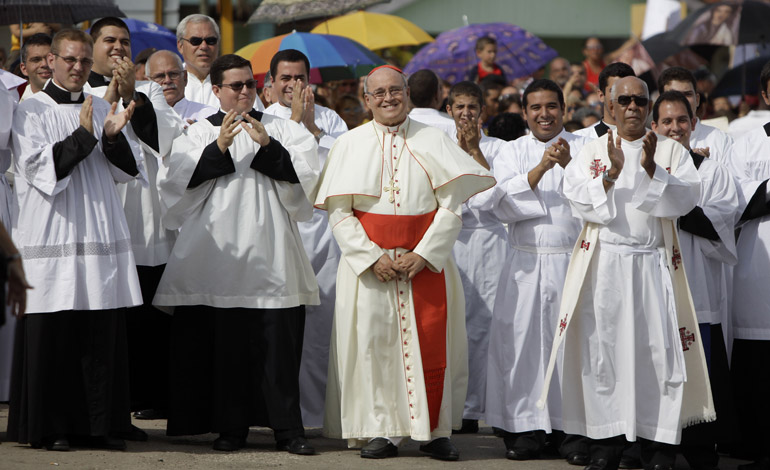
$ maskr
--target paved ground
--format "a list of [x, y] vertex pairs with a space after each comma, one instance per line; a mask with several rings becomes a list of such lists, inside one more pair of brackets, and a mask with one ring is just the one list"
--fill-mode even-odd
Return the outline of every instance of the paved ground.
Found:
[[[205, 469], [255, 469], [278, 468], [307, 470], [376, 468], [417, 470], [430, 469], [459, 470], [463, 469], [554, 470], [579, 470], [561, 460], [542, 460], [519, 462], [505, 460], [502, 440], [493, 436], [489, 427], [482, 427], [480, 434], [455, 436], [453, 440], [461, 453], [460, 462], [440, 462], [421, 455], [417, 443], [411, 442], [402, 445], [399, 457], [380, 461], [362, 460], [356, 450], [349, 450], [342, 441], [322, 438], [318, 429], [308, 430], [308, 437], [320, 455], [301, 457], [275, 451], [271, 430], [254, 427], [249, 434], [247, 447], [239, 452], [225, 453], [212, 450], [211, 445], [216, 435], [207, 435], [181, 438], [165, 436], [165, 421], [138, 421], [133, 423], [149, 432], [149, 442], [128, 442], [128, 451], [122, 452], [79, 449], [68, 452], [51, 452], [7, 442], [0, 444], [0, 469], [18, 470], [54, 468], [85, 470], [126, 469], [136, 470]], [[8, 410], [7, 405], [0, 405], [0, 429], [6, 430]], [[723, 458], [721, 469], [734, 470], [740, 461]], [[678, 468], [687, 469], [680, 457]], [[0, 440], [5, 441], [5, 432], [0, 432]]]

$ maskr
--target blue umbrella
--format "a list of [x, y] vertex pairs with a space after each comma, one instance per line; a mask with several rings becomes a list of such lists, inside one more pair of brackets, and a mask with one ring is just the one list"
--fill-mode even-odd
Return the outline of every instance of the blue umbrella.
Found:
[[178, 54], [176, 35], [171, 31], [163, 26], [154, 23], [146, 22], [130, 18], [123, 19], [129, 28], [131, 39], [132, 61], [143, 50], [149, 48], [154, 48], [158, 50], [167, 50], [172, 51]]
[[432, 69], [442, 78], [454, 83], [463, 80], [467, 71], [478, 62], [475, 52], [476, 40], [487, 35], [497, 40], [497, 62], [509, 80], [532, 74], [558, 55], [556, 51], [548, 46], [536, 36], [515, 25], [507, 23], [487, 23], [485, 24], [474, 24], [445, 32], [439, 35], [434, 42], [423, 47], [405, 67], [404, 72], [409, 74], [421, 69]]

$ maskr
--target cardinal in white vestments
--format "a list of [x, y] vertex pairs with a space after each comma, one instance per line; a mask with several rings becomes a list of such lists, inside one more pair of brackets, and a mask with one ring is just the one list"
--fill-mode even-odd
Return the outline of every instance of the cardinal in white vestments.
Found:
[[92, 39], [80, 30], [61, 30], [54, 38], [48, 62], [54, 76], [43, 89], [20, 105], [14, 117], [13, 147], [19, 214], [14, 233], [31, 284], [35, 286], [34, 295], [30, 296], [18, 338], [13, 390], [9, 418], [9, 439], [55, 450], [68, 450], [71, 443], [125, 450], [125, 441], [111, 437], [130, 430], [127, 359], [124, 308], [141, 304], [141, 296], [127, 222], [114, 184], [145, 176], [140, 157], [121, 131], [130, 118], [135, 106], [131, 102], [122, 113], [115, 114], [116, 105], [82, 92], [92, 64]]
[[[770, 451], [767, 445], [770, 435], [767, 424], [770, 416], [767, 399], [767, 391], [770, 386], [770, 375], [767, 365], [770, 355], [770, 316], [767, 309], [770, 304], [770, 291], [768, 287], [770, 232], [770, 193], [767, 188], [770, 177], [770, 120], [764, 124], [736, 139], [729, 163], [737, 179], [747, 205], [741, 216], [741, 230], [737, 244], [738, 262], [735, 268], [734, 297], [732, 316], [735, 340], [732, 351], [731, 373], [740, 433], [738, 451], [754, 460], [747, 468], [754, 469], [770, 469]], [[760, 78], [762, 99], [770, 107], [770, 63], [766, 63], [761, 71]]]
[[692, 468], [714, 468], [718, 467], [717, 441], [732, 440], [732, 398], [729, 367], [721, 323], [728, 307], [728, 288], [725, 276], [725, 265], [736, 265], [735, 225], [744, 206], [733, 178], [725, 166], [709, 157], [709, 149], [691, 148], [691, 131], [696, 122], [688, 97], [679, 91], [670, 90], [662, 93], [654, 105], [652, 127], [656, 133], [677, 141], [687, 148], [701, 178], [701, 195], [696, 207], [678, 220], [681, 253], [697, 316], [709, 370], [710, 381], [718, 421], [685, 428], [682, 436], [681, 451]]
[[[337, 268], [341, 252], [329, 229], [326, 213], [315, 208], [312, 220], [298, 223], [305, 250], [311, 262], [319, 285], [320, 305], [307, 307], [300, 377], [300, 401], [304, 426], [323, 427], [323, 422], [330, 339], [334, 307]], [[309, 59], [301, 52], [294, 49], [286, 49], [275, 54], [271, 60], [271, 75], [274, 79], [271, 95], [275, 102], [266, 109], [264, 113], [297, 122], [314, 135], [318, 144], [319, 165], [324, 165], [329, 150], [336, 139], [348, 130], [346, 124], [335, 111], [315, 103], [312, 88], [308, 85], [309, 75]]]
[[[560, 192], [565, 168], [587, 140], [565, 131], [563, 127], [564, 100], [561, 89], [551, 80], [536, 80], [529, 85], [523, 94], [524, 111], [531, 133], [507, 144], [495, 164], [494, 173], [498, 183], [482, 206], [492, 211], [502, 221], [510, 224], [508, 239], [511, 247], [500, 281], [492, 319], [488, 359], [486, 423], [503, 430], [507, 459], [526, 460], [537, 458], [545, 448], [547, 433], [563, 429], [561, 418], [561, 398], [557, 387], [549, 394], [547, 409], [540, 410], [535, 406], [544, 378], [559, 314], [558, 307], [571, 250], [581, 230], [581, 221], [573, 216], [567, 199]], [[556, 433], [550, 440], [557, 446], [564, 440], [563, 454], [572, 464], [588, 464], [587, 449], [576, 439]]]
[[441, 131], [412, 121], [407, 116], [408, 87], [401, 71], [387, 65], [374, 70], [365, 80], [366, 100], [375, 120], [341, 136], [331, 149], [320, 182], [315, 206], [329, 211], [329, 222], [343, 255], [337, 274], [337, 291], [326, 399], [325, 436], [352, 440], [351, 445], [364, 445], [360, 456], [370, 459], [397, 456], [397, 445], [402, 437], [431, 442], [420, 449], [438, 459], [455, 460], [460, 456], [448, 438], [454, 425], [459, 428], [466, 391], [467, 364], [462, 285], [450, 253], [461, 226], [461, 205], [469, 197], [494, 185], [494, 179], [483, 167], [471, 159]]
[[218, 113], [191, 125], [184, 135], [175, 140], [171, 153], [164, 161], [157, 177], [165, 226], [180, 232], [160, 282], [153, 304], [169, 310], [176, 306], [172, 323], [170, 401], [167, 435], [220, 433], [212, 446], [219, 451], [234, 451], [244, 447], [250, 426], [267, 426], [273, 428], [277, 449], [300, 455], [314, 454], [314, 449], [305, 439], [300, 410], [298, 380], [304, 325], [304, 306], [318, 304], [318, 289], [310, 263], [304, 252], [296, 223], [312, 216], [310, 198], [320, 173], [314, 136], [293, 121], [265, 115], [251, 108], [257, 91], [249, 61], [230, 53], [216, 60], [211, 69], [221, 107]]
[[561, 301], [560, 315], [545, 385], [538, 404], [543, 405], [558, 350], [563, 340], [562, 393], [562, 422], [565, 432], [584, 435], [595, 440], [590, 446], [591, 462], [597, 468], [616, 468], [625, 442], [640, 439], [643, 465], [671, 469], [683, 426], [714, 420], [715, 416], [697, 323], [684, 272], [673, 219], [693, 210], [700, 194], [700, 178], [686, 149], [673, 140], [646, 133], [644, 125], [650, 106], [646, 83], [634, 77], [621, 78], [612, 86], [610, 110], [617, 123], [617, 137], [609, 130], [606, 136], [588, 143], [566, 168], [562, 191], [570, 201], [574, 213], [586, 223], [573, 251]]

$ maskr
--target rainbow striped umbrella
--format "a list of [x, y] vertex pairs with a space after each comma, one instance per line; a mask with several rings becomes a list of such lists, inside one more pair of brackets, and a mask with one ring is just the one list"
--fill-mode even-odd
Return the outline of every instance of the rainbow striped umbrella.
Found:
[[238, 50], [236, 54], [251, 61], [253, 73], [261, 85], [265, 75], [269, 70], [270, 62], [275, 53], [281, 50], [294, 49], [301, 51], [308, 57], [310, 64], [310, 83], [320, 83], [329, 81], [356, 78], [365, 75], [375, 67], [385, 63], [380, 57], [356, 41], [340, 36], [298, 32], [294, 32], [250, 44]]

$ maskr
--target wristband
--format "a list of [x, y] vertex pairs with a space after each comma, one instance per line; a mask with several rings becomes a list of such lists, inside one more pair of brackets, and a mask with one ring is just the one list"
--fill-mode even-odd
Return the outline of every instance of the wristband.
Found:
[[605, 170], [604, 172], [603, 170], [602, 176], [603, 180], [604, 180], [610, 183], [615, 183], [617, 180], [617, 178], [613, 178], [609, 176], [609, 170]]

